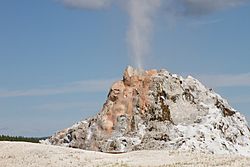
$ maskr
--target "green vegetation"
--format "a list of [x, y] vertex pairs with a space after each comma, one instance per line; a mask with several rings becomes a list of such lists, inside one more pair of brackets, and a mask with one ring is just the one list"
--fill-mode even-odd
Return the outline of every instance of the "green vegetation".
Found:
[[41, 138], [31, 137], [16, 136], [12, 136], [0, 135], [0, 141], [17, 141], [26, 142], [39, 143], [39, 140], [42, 140], [48, 138], [46, 137]]

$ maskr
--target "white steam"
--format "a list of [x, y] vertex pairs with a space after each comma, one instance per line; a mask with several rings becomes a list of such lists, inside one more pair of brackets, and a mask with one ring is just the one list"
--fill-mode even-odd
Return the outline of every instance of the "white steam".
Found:
[[153, 23], [154, 17], [157, 11], [160, 10], [172, 16], [181, 16], [185, 17], [192, 16], [199, 16], [208, 14], [225, 9], [235, 7], [245, 2], [249, 2], [249, 0], [56, 0], [61, 2], [66, 6], [84, 9], [92, 9], [94, 10], [106, 8], [117, 2], [121, 2], [127, 6], [127, 10], [130, 20], [129, 25], [129, 29], [127, 33], [128, 37], [128, 42], [130, 50], [132, 54], [132, 59], [137, 68], [143, 68], [143, 61], [150, 52], [150, 45], [151, 37], [153, 33]]
[[150, 41], [153, 29], [153, 18], [156, 11], [160, 6], [160, 0], [129, 0], [128, 3], [128, 11], [130, 18], [130, 23], [128, 33], [128, 41], [133, 57], [134, 62], [137, 67], [138, 68], [142, 69], [143, 67], [144, 62], [143, 64], [144, 57], [148, 55], [150, 51]]

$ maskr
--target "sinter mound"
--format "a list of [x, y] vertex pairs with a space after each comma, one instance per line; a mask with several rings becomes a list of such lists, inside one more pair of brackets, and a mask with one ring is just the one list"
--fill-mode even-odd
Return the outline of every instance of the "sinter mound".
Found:
[[124, 71], [123, 80], [115, 82], [111, 88], [106, 101], [101, 111], [95, 117], [84, 120], [77, 123], [71, 127], [58, 132], [50, 138], [42, 142], [44, 143], [104, 152], [119, 153], [136, 150], [155, 149], [161, 149], [187, 151], [198, 151], [217, 154], [234, 153], [245, 155], [250, 155], [250, 132], [245, 118], [228, 104], [226, 100], [222, 98], [211, 89], [206, 88], [197, 80], [190, 76], [186, 78], [172, 74], [165, 70], [155, 71], [157, 70], [141, 71], [129, 67]]

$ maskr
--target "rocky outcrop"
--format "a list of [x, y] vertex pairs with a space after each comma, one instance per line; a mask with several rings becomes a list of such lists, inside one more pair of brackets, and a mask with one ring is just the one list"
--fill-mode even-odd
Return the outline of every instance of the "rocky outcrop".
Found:
[[111, 88], [106, 101], [100, 113], [96, 116], [77, 123], [71, 127], [58, 132], [50, 138], [42, 142], [48, 144], [59, 145], [76, 148], [113, 153], [121, 153], [135, 150], [154, 149], [182, 150], [189, 151], [197, 151], [213, 153], [236, 153], [250, 155], [250, 132], [246, 121], [244, 117], [230, 106], [227, 102], [212, 90], [205, 87], [197, 80], [190, 76], [186, 78], [172, 74], [165, 70], [155, 71], [157, 70], [141, 71], [128, 67], [125, 71], [122, 80], [114, 83]]

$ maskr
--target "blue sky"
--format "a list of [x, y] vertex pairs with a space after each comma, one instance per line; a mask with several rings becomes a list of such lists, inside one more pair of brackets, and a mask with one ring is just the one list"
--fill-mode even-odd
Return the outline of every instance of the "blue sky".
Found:
[[[123, 8], [114, 6], [100, 10], [85, 10], [69, 8], [53, 0], [36, 1], [32, 0], [1, 0], [0, 5], [0, 134], [35, 136], [47, 136], [52, 134], [56, 131], [69, 126], [78, 121], [95, 114], [100, 111], [102, 105], [105, 101], [108, 89], [113, 81], [121, 78], [123, 71], [128, 64], [133, 64], [128, 48], [126, 35], [129, 23], [128, 17]], [[239, 7], [213, 12], [207, 15], [169, 18], [167, 13], [160, 12], [153, 21], [154, 25], [154, 31], [151, 43], [151, 50], [146, 59], [145, 69], [154, 68], [159, 69], [164, 68], [172, 72], [184, 75], [193, 75], [227, 99], [232, 106], [244, 114], [250, 122], [250, 64], [250, 7], [249, 3]]]

